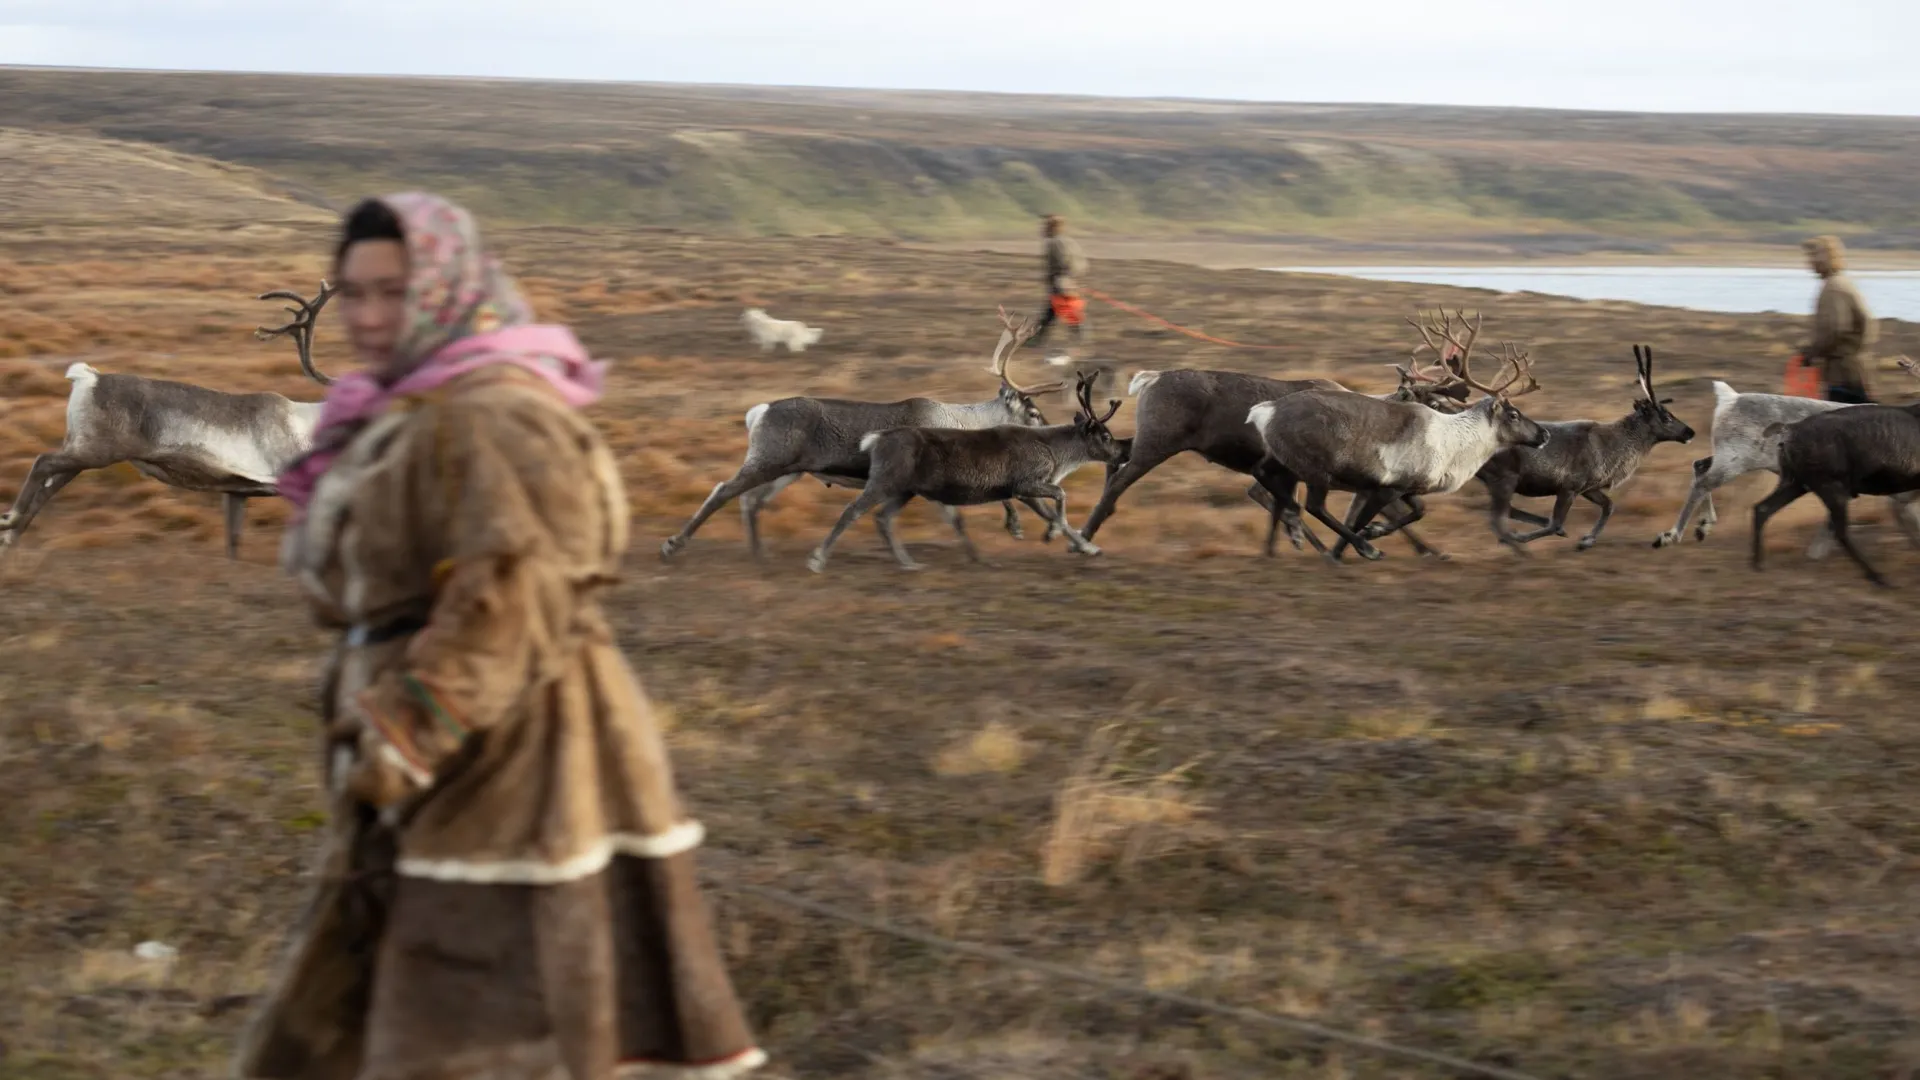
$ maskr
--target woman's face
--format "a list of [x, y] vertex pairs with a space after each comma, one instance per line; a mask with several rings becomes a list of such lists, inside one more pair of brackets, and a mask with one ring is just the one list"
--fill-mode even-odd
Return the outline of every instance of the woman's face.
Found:
[[409, 261], [404, 243], [394, 240], [361, 240], [346, 248], [337, 273], [338, 295], [334, 303], [340, 308], [358, 364], [388, 378], [402, 374], [395, 351], [405, 327]]

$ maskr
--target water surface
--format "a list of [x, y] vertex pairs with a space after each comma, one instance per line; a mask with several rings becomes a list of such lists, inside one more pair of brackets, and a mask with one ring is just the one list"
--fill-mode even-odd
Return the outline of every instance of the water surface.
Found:
[[[1372, 280], [1439, 284], [1509, 292], [1528, 291], [1588, 300], [1615, 300], [1719, 312], [1811, 314], [1820, 282], [1804, 269], [1688, 266], [1582, 267], [1462, 266], [1295, 266], [1269, 268], [1282, 271], [1334, 274]], [[1874, 316], [1920, 322], [1920, 271], [1857, 271], [1851, 272]]]

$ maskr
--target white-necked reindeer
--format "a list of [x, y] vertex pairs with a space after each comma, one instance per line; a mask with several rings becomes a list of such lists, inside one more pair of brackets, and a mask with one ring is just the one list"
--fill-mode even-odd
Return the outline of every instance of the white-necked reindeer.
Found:
[[[237, 558], [246, 499], [276, 495], [275, 478], [280, 469], [309, 446], [321, 403], [295, 401], [275, 392], [229, 393], [192, 384], [123, 373], [104, 373], [81, 361], [65, 371], [72, 384], [68, 399], [65, 435], [60, 448], [37, 456], [10, 509], [0, 517], [0, 553], [13, 546], [50, 499], [82, 472], [126, 462], [141, 474], [181, 490], [219, 493], [222, 497], [228, 558]], [[314, 318], [335, 290], [323, 281], [319, 292], [311, 301], [283, 289], [261, 294], [260, 299], [290, 299], [293, 319], [280, 327], [257, 327], [256, 337], [291, 336], [297, 347], [303, 372], [323, 386], [333, 381], [315, 368], [310, 355]]]
[[[1310, 389], [1251, 406], [1244, 420], [1259, 433], [1268, 454], [1253, 474], [1273, 497], [1266, 551], [1272, 556], [1279, 527], [1286, 526], [1291, 537], [1303, 535], [1321, 552], [1336, 560], [1349, 543], [1366, 560], [1382, 556], [1367, 540], [1403, 529], [1425, 516], [1424, 495], [1457, 491], [1500, 450], [1515, 445], [1538, 448], [1547, 444], [1550, 433], [1511, 404], [1510, 399], [1537, 389], [1527, 354], [1508, 345], [1502, 359], [1506, 377], [1489, 385], [1476, 380], [1470, 369], [1473, 336], [1478, 332], [1478, 319], [1468, 325], [1467, 342], [1457, 340], [1450, 317], [1439, 329], [1451, 348], [1441, 355], [1446, 366], [1429, 377], [1463, 384], [1486, 395], [1477, 403], [1451, 415], [1408, 401], [1384, 400], [1343, 390]], [[1307, 487], [1306, 510], [1340, 536], [1330, 553], [1304, 524], [1293, 492], [1300, 483]], [[1324, 503], [1330, 490], [1353, 491], [1356, 503], [1346, 523], [1327, 513]], [[1372, 518], [1398, 500], [1411, 511], [1380, 530], [1366, 530]]]

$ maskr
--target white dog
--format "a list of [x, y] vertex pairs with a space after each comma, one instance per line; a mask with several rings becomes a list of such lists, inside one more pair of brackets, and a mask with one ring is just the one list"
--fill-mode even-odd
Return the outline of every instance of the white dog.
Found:
[[769, 350], [776, 344], [783, 344], [789, 352], [804, 352], [807, 346], [817, 343], [821, 339], [822, 329], [806, 326], [802, 321], [774, 319], [757, 307], [748, 309], [741, 315], [741, 321], [750, 336], [760, 347], [763, 352]]

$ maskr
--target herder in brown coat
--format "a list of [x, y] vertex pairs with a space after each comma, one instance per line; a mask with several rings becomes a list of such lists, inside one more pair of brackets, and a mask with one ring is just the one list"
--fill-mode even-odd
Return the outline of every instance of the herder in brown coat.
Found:
[[1802, 244], [1812, 271], [1825, 281], [1816, 300], [1811, 340], [1801, 351], [1809, 363], [1819, 365], [1827, 400], [1854, 404], [1875, 402], [1872, 351], [1877, 335], [1875, 320], [1855, 284], [1845, 272], [1845, 252], [1839, 238], [1821, 235]]
[[516, 288], [484, 252], [467, 212], [432, 195], [406, 194], [363, 203], [349, 215], [336, 256], [337, 303], [364, 368], [331, 386], [312, 453], [281, 475], [281, 492], [301, 510], [284, 539], [282, 558], [322, 624], [343, 631], [323, 681], [321, 766], [330, 809], [314, 890], [285, 963], [238, 1052], [234, 1076], [248, 1080], [601, 1080], [646, 1076], [733, 1078], [762, 1064], [722, 963], [691, 863], [703, 831], [679, 804], [660, 730], [595, 598], [613, 578], [627, 541], [628, 510], [615, 459], [579, 408], [599, 398], [602, 370], [564, 327], [536, 325]]

